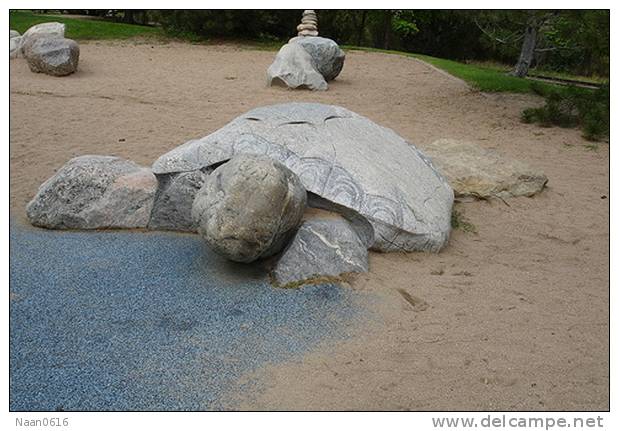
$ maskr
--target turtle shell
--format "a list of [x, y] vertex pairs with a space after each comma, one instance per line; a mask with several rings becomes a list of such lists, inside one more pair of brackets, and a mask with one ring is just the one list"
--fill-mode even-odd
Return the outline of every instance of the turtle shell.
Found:
[[307, 191], [319, 197], [319, 201], [360, 215], [370, 223], [374, 230], [372, 248], [383, 251], [401, 250], [439, 251], [447, 242], [451, 227], [451, 212], [454, 196], [452, 189], [426, 156], [392, 130], [378, 125], [370, 120], [342, 107], [313, 103], [287, 103], [256, 108], [238, 117], [222, 128], [203, 138], [190, 141], [163, 155], [153, 164], [153, 172], [158, 175], [197, 170], [223, 162], [240, 153], [263, 154], [281, 162], [298, 175]]

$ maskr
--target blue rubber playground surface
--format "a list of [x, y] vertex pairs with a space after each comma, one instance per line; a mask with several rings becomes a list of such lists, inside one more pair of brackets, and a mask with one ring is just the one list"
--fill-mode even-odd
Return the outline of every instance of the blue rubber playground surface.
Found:
[[10, 410], [214, 410], [234, 408], [221, 402], [226, 395], [253, 390], [253, 382], [238, 383], [239, 377], [268, 363], [276, 363], [302, 355], [322, 342], [347, 337], [352, 326], [367, 317], [368, 298], [355, 291], [335, 285], [310, 286], [293, 290], [272, 288], [263, 269], [229, 263], [208, 251], [197, 236], [154, 232], [63, 232], [42, 230], [12, 222], [10, 230]]

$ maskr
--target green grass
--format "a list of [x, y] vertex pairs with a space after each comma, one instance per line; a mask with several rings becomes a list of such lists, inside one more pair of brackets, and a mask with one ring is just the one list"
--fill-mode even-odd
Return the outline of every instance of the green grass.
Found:
[[[532, 92], [531, 85], [532, 81], [507, 75], [505, 72], [490, 68], [486, 68], [462, 63], [451, 60], [442, 59], [423, 55], [412, 54], [412, 56], [435, 66], [465, 81], [480, 91], [489, 92], [502, 92], [525, 93]], [[547, 84], [553, 86], [552, 84]]]
[[[533, 77], [544, 77], [578, 81], [585, 83], [598, 85], [601, 84], [605, 84], [609, 82], [609, 77], [593, 76], [586, 76], [570, 74], [568, 73], [542, 69], [538, 68], [534, 68], [529, 70], [528, 76]], [[476, 66], [481, 68], [494, 70], [503, 73], [508, 73], [514, 66], [494, 61], [467, 61], [466, 64]]]
[[535, 77], [540, 76], [545, 77], [580, 81], [586, 83], [599, 85], [600, 84], [605, 84], [609, 83], [609, 77], [593, 76], [588, 76], [574, 75], [566, 73], [561, 72], [541, 70], [535, 69], [529, 73], [530, 76]]
[[[531, 86], [534, 81], [529, 80], [506, 75], [502, 69], [494, 66], [486, 67], [470, 64], [418, 54], [369, 48], [362, 48], [351, 46], [344, 47], [349, 50], [360, 50], [374, 52], [379, 52], [402, 55], [419, 59], [445, 71], [450, 74], [463, 80], [473, 87], [481, 91], [488, 92], [499, 92], [530, 93], [534, 92]], [[557, 85], [542, 83], [538, 83], [545, 87], [556, 89]]]
[[88, 19], [70, 18], [59, 15], [40, 15], [25, 11], [10, 11], [9, 19], [10, 21], [10, 28], [16, 30], [22, 34], [30, 27], [36, 24], [47, 22], [60, 22], [66, 24], [66, 36], [71, 39], [82, 40], [111, 39], [125, 39], [138, 37], [147, 38], [159, 38], [163, 37], [163, 33], [161, 29], [154, 27], [127, 24], [112, 22], [96, 19]]

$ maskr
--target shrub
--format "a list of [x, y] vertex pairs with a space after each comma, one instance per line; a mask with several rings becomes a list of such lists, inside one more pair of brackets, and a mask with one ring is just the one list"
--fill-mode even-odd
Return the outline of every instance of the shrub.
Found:
[[532, 84], [531, 89], [536, 93], [545, 97], [545, 105], [538, 108], [528, 108], [523, 111], [521, 117], [524, 123], [537, 123], [541, 126], [546, 127], [556, 126], [563, 127], [581, 127], [585, 138], [589, 140], [600, 140], [609, 134], [610, 108], [610, 84], [605, 84], [598, 89], [592, 90], [571, 86], [564, 88], [554, 89], [544, 86]]

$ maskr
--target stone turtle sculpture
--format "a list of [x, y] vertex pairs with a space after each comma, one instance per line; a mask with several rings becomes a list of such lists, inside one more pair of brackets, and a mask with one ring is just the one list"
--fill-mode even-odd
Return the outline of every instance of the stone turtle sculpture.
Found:
[[370, 245], [373, 249], [383, 251], [438, 251], [447, 243], [451, 228], [451, 211], [454, 197], [453, 190], [427, 157], [396, 133], [342, 107], [312, 103], [287, 103], [256, 108], [238, 117], [222, 128], [201, 139], [190, 141], [160, 157], [153, 165], [153, 173], [159, 176], [199, 170], [227, 161], [237, 154], [261, 154], [278, 161], [297, 174], [306, 190], [321, 198], [322, 204], [347, 209], [368, 221], [372, 228]]
[[[283, 287], [337, 279], [341, 274], [367, 271], [367, 248], [384, 251], [439, 251], [448, 241], [454, 193], [444, 178], [421, 152], [394, 132], [342, 107], [312, 103], [288, 103], [257, 108], [241, 115], [222, 128], [201, 139], [190, 141], [160, 157], [150, 170], [116, 157], [84, 156], [72, 159], [43, 184], [27, 208], [28, 217], [33, 225], [55, 229], [141, 228], [198, 231], [212, 249], [231, 260], [247, 262], [275, 255], [282, 250], [272, 273], [274, 283]], [[307, 206], [329, 211], [332, 216], [306, 219], [300, 226], [302, 218], [320, 211], [315, 209], [303, 212]]]

